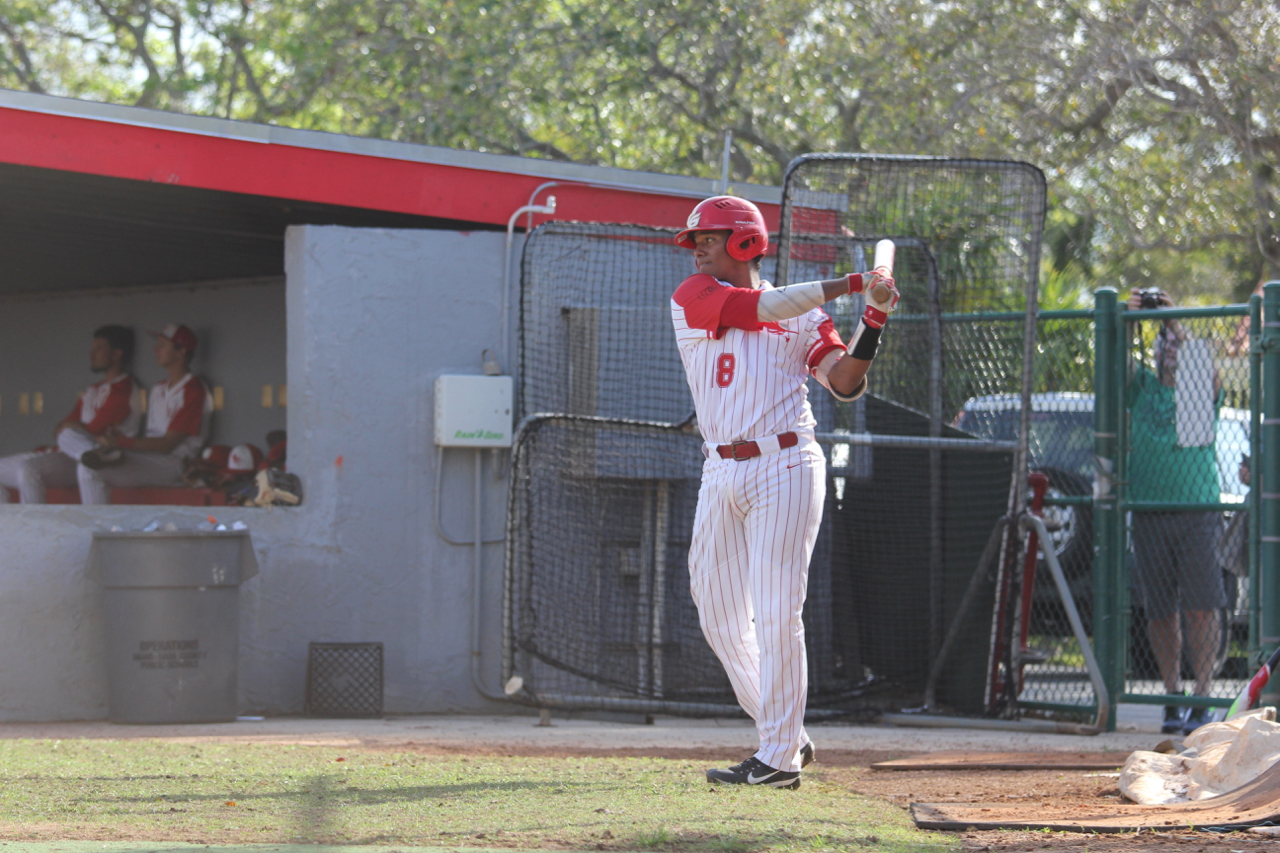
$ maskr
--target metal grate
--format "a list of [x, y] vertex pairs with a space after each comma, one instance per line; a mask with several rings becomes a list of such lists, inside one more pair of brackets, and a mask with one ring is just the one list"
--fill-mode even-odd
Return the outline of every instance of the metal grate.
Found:
[[383, 646], [382, 642], [350, 643], [311, 642], [309, 646], [307, 676], [306, 703], [307, 713], [312, 716], [340, 718], [379, 717], [383, 714]]

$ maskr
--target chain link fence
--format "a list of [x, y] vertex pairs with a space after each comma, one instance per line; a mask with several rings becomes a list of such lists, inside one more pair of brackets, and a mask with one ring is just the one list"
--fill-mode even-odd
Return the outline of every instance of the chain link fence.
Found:
[[[666, 301], [688, 260], [661, 229], [550, 223], [531, 234], [524, 255], [520, 371], [522, 428], [516, 450], [508, 567], [509, 669], [525, 679], [524, 699], [546, 706], [610, 708], [715, 715], [736, 713], [727, 679], [702, 637], [688, 589], [686, 559], [702, 458], [689, 395], [671, 332]], [[1102, 651], [1104, 668], [1119, 673], [1112, 699], [1169, 703], [1185, 691], [1224, 705], [1238, 690], [1258, 645], [1248, 538], [1250, 361], [1242, 306], [1182, 315], [1173, 339], [1161, 320], [1127, 312], [1123, 468], [1115, 473], [1126, 492], [1118, 595], [1097, 596], [1093, 491], [1095, 476], [1095, 311], [1043, 312], [1038, 316], [1027, 434], [1029, 469], [1045, 476], [1039, 492], [1028, 483], [1027, 498], [1042, 518], [1089, 636], [1098, 617], [1124, 623], [1122, 646]], [[830, 466], [827, 506], [806, 608], [813, 706], [821, 712], [862, 715], [918, 704], [941, 636], [957, 617], [956, 603], [994, 525], [1008, 511], [1010, 475], [1021, 423], [1022, 311], [941, 312], [929, 296], [931, 265], [906, 251], [898, 272], [905, 294], [877, 363], [870, 394], [856, 405], [839, 404], [815, 386], [811, 397]], [[1083, 653], [1044, 560], [1019, 539], [1009, 548], [1003, 589], [997, 571], [984, 580], [974, 611], [963, 618], [959, 665], [941, 677], [937, 710], [988, 714], [1006, 699], [1018, 712], [1087, 718], [1097, 703]], [[1152, 551], [1141, 569], [1144, 512], [1165, 517], [1175, 530], [1195, 515], [1200, 564], [1210, 566], [1210, 630], [1186, 623], [1174, 555]], [[1179, 600], [1180, 669], [1172, 673], [1149, 614]], [[827, 307], [846, 335], [863, 308], [857, 297], [843, 297]], [[847, 270], [810, 259], [790, 265], [812, 279]], [[1144, 457], [1141, 441], [1165, 434], [1171, 461]], [[1154, 391], [1162, 422], [1141, 407]]]
[[1132, 616], [1125, 690], [1126, 700], [1164, 702], [1170, 726], [1187, 713], [1204, 713], [1208, 699], [1226, 706], [1250, 674], [1251, 579], [1245, 503], [1251, 478], [1250, 429], [1251, 385], [1247, 343], [1242, 346], [1243, 311], [1180, 311], [1178, 317], [1146, 317], [1142, 309], [1125, 311], [1127, 351], [1125, 361], [1122, 496], [1128, 545], [1123, 561]]
[[[1122, 624], [1122, 642], [1104, 651], [1102, 667], [1113, 674], [1115, 701], [1169, 704], [1182, 709], [1169, 712], [1185, 718], [1196, 699], [1182, 699], [1184, 692], [1226, 706], [1252, 672], [1257, 648], [1257, 608], [1252, 596], [1246, 501], [1250, 476], [1251, 379], [1245, 306], [1185, 309], [1173, 335], [1162, 321], [1129, 311], [1123, 399], [1123, 468], [1115, 474], [1122, 492], [1123, 535], [1114, 568], [1101, 567], [1123, 594], [1095, 602], [1093, 491], [1095, 478], [1094, 311], [1045, 312], [1040, 315], [1029, 439], [1029, 468], [1044, 474], [1042, 515], [1086, 630], [1093, 636], [1095, 615]], [[1082, 652], [1043, 558], [1023, 558], [1019, 596], [1004, 605], [1011, 611], [1011, 689], [1020, 710], [1088, 717], [1096, 700]], [[1017, 401], [1009, 394], [966, 401], [955, 423], [966, 432], [989, 438], [1007, 438], [1015, 434]], [[1177, 379], [1179, 356], [1190, 369]], [[1177, 612], [1173, 625], [1167, 612], [1172, 605]]]

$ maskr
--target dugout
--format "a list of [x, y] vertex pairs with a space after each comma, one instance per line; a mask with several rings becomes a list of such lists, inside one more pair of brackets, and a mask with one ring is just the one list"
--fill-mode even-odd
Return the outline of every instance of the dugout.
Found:
[[[280, 714], [303, 710], [307, 642], [384, 642], [388, 713], [511, 710], [488, 699], [472, 677], [472, 602], [480, 602], [482, 681], [496, 690], [501, 640], [502, 546], [493, 540], [476, 550], [471, 540], [477, 505], [487, 541], [502, 537], [506, 469], [502, 451], [439, 453], [432, 440], [433, 382], [440, 374], [480, 374], [485, 351], [509, 372], [514, 353], [507, 239], [550, 217], [521, 210], [556, 195], [555, 219], [679, 226], [693, 200], [718, 191], [713, 181], [426, 147], [0, 91], [0, 437], [0, 455], [43, 444], [91, 377], [86, 364], [90, 333], [103, 322], [127, 323], [140, 335], [135, 372], [145, 385], [159, 380], [145, 331], [176, 320], [191, 325], [202, 340], [193, 370], [222, 391], [211, 438], [218, 443], [263, 442], [268, 429], [288, 428], [290, 470], [302, 477], [307, 499], [298, 509], [217, 508], [218, 520], [249, 524], [262, 573], [242, 589], [241, 710]], [[99, 588], [85, 567], [93, 530], [141, 528], [154, 519], [188, 528], [206, 517], [209, 507], [176, 505], [0, 506], [0, 687], [0, 720], [102, 719], [107, 714]], [[776, 218], [777, 188], [737, 187]]]

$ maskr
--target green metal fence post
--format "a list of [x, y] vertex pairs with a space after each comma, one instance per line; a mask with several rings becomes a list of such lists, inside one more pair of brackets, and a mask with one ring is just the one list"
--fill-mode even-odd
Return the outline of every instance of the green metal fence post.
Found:
[[1102, 288], [1095, 293], [1095, 450], [1097, 467], [1093, 503], [1093, 520], [1095, 533], [1093, 631], [1095, 651], [1112, 704], [1107, 717], [1109, 730], [1115, 730], [1116, 697], [1122, 692], [1124, 672], [1124, 650], [1121, 628], [1123, 621], [1114, 593], [1117, 585], [1115, 575], [1122, 543], [1118, 542], [1116, 479], [1122, 406], [1121, 391], [1116, 363], [1120, 356], [1117, 331], [1118, 313], [1117, 291], [1111, 288]]
[[1250, 337], [1249, 342], [1249, 401], [1250, 425], [1249, 436], [1251, 473], [1251, 482], [1246, 505], [1250, 520], [1247, 539], [1249, 593], [1248, 655], [1250, 660], [1262, 651], [1260, 616], [1261, 612], [1260, 585], [1259, 519], [1261, 518], [1261, 506], [1262, 458], [1261, 454], [1262, 438], [1260, 426], [1262, 406], [1262, 296], [1256, 293], [1250, 297], [1249, 306]]
[[1132, 617], [1129, 581], [1129, 558], [1128, 457], [1130, 446], [1128, 407], [1128, 396], [1135, 338], [1135, 324], [1127, 318], [1128, 301], [1122, 294], [1117, 304], [1116, 347], [1113, 368], [1113, 378], [1117, 408], [1116, 471], [1115, 485], [1116, 511], [1112, 517], [1114, 550], [1112, 554], [1110, 599], [1114, 615], [1111, 637], [1116, 653], [1112, 661], [1111, 682], [1121, 686], [1122, 691], [1127, 685]]
[[[1280, 485], [1280, 401], [1280, 280], [1264, 284], [1263, 297], [1262, 359], [1263, 363], [1262, 454], [1252, 460], [1253, 470], [1262, 474], [1260, 483], [1254, 474], [1251, 490], [1260, 492], [1259, 598], [1261, 602], [1260, 621], [1260, 640], [1263, 648], [1269, 650], [1280, 642], [1280, 494], [1276, 493]], [[1274, 696], [1279, 692], [1272, 682], [1264, 696], [1264, 701], [1275, 702]]]

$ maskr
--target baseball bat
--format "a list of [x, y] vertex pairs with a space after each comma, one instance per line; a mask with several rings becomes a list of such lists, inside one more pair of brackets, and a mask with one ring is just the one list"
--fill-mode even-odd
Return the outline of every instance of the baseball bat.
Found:
[[1248, 710], [1256, 704], [1263, 689], [1269, 681], [1273, 671], [1280, 662], [1280, 648], [1279, 647], [1261, 667], [1241, 692], [1227, 711], [1224, 717], [1228, 719], [1237, 714]]
[[[886, 276], [891, 277], [893, 268], [896, 247], [893, 241], [889, 239], [883, 239], [878, 241], [875, 247], [873, 266], [873, 270], [880, 271]], [[870, 295], [877, 301], [883, 301], [889, 298], [889, 288], [884, 285], [876, 285]]]

